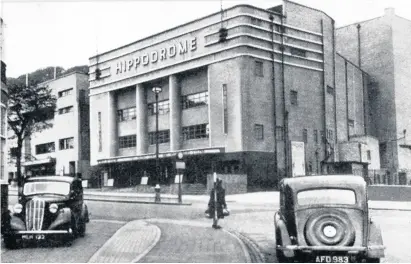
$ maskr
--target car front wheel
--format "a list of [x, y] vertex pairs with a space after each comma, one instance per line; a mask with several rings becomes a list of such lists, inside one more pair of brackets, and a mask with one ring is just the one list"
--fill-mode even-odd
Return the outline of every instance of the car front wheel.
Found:
[[9, 236], [4, 236], [4, 243], [6, 248], [9, 249], [17, 249], [19, 245], [17, 239], [15, 237]]

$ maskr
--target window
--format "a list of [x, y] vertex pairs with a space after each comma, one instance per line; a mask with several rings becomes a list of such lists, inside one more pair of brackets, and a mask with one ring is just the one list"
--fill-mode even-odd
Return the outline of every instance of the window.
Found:
[[54, 142], [50, 142], [48, 143], [36, 145], [35, 150], [36, 148], [36, 155], [41, 154], [50, 153], [55, 151], [55, 144]]
[[58, 96], [59, 98], [67, 96], [72, 94], [73, 88], [69, 88], [71, 89], [68, 89], [58, 92]]
[[327, 141], [326, 140], [325, 135], [323, 130], [321, 130], [320, 134], [321, 140], [323, 143]]
[[314, 130], [314, 142], [317, 143], [318, 143], [318, 130]]
[[11, 147], [9, 151], [10, 151], [10, 156], [11, 158], [15, 158], [17, 157], [17, 153], [18, 149], [17, 147]]
[[[169, 100], [163, 100], [165, 101], [158, 102], [158, 109], [159, 115], [163, 115], [169, 113], [170, 109], [169, 104]], [[152, 103], [148, 105], [149, 114], [154, 115], [156, 114], [156, 103]]]
[[185, 127], [184, 126], [182, 130], [183, 140], [197, 139], [202, 138], [208, 138], [207, 128], [207, 124], [202, 124], [198, 125], [191, 126]]
[[261, 61], [255, 61], [255, 75], [258, 76], [262, 77], [264, 76], [263, 67], [263, 62]]
[[255, 18], [251, 18], [251, 24], [258, 25], [256, 26], [261, 26], [262, 24], [262, 20]]
[[119, 137], [119, 148], [131, 148], [136, 146], [136, 135], [127, 135], [129, 136], [125, 136]]
[[262, 124], [255, 124], [254, 127], [254, 135], [255, 139], [259, 140], [263, 140], [264, 138], [264, 128]]
[[327, 85], [327, 93], [332, 94], [330, 95], [334, 95], [334, 88], [330, 86]]
[[1, 125], [0, 131], [0, 135], [5, 135], [6, 121], [6, 109], [0, 106], [0, 114], [1, 122], [0, 127]]
[[302, 136], [304, 144], [305, 143], [309, 142], [308, 141], [308, 133], [307, 129], [303, 129]]
[[356, 196], [353, 190], [339, 189], [313, 189], [315, 190], [300, 191], [297, 195], [298, 204], [301, 205], [326, 204], [356, 204]]
[[301, 57], [306, 57], [306, 51], [301, 49], [295, 48], [290, 48], [290, 53], [293, 55]]
[[[169, 130], [165, 130], [163, 131], [158, 131], [158, 142], [159, 144], [163, 143], [167, 143], [170, 142], [170, 132]], [[150, 132], [149, 135], [149, 139], [150, 145], [152, 145], [156, 144], [156, 132]]]
[[279, 126], [278, 126], [276, 128], [276, 140], [280, 141], [284, 140], [284, 132], [283, 127]]
[[70, 138], [60, 139], [59, 144], [60, 150], [71, 149], [75, 148], [74, 147], [74, 138], [72, 137]]
[[227, 85], [225, 84], [224, 83], [222, 88], [223, 100], [223, 133], [226, 134], [227, 134], [228, 130], [228, 117], [227, 100]]
[[350, 127], [354, 127], [354, 120], [350, 119], [348, 119], [348, 124]]
[[371, 151], [369, 150], [367, 150], [367, 159], [370, 160], [371, 160]]
[[98, 151], [101, 152], [102, 150], [102, 131], [101, 116], [101, 112], [98, 112]]
[[290, 99], [291, 105], [298, 105], [298, 92], [293, 90], [291, 90], [290, 93]]
[[62, 114], [68, 113], [73, 111], [73, 106], [69, 106], [69, 107], [60, 108], [59, 111], [60, 116]]
[[182, 109], [184, 109], [201, 106], [209, 104], [208, 103], [208, 92], [200, 92], [202, 93], [198, 93], [189, 95], [182, 96], [181, 102], [182, 106]]
[[118, 121], [121, 122], [125, 121], [134, 120], [136, 119], [136, 109], [135, 107], [131, 107], [131, 108], [122, 109], [117, 111], [118, 117]]

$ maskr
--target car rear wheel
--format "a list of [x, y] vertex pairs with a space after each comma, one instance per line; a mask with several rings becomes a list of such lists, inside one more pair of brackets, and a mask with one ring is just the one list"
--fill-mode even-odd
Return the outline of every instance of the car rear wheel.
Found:
[[84, 237], [86, 232], [86, 219], [80, 219], [80, 221], [78, 229], [78, 234], [80, 237]]
[[283, 251], [277, 248], [278, 245], [282, 245], [281, 237], [281, 233], [279, 229], [277, 228], [276, 227], [276, 232], [275, 237], [276, 235], [276, 256], [279, 263], [289, 263], [294, 261], [292, 259], [285, 256], [284, 255]]
[[16, 238], [11, 236], [4, 236], [4, 243], [6, 248], [9, 249], [17, 249], [19, 246], [19, 244]]

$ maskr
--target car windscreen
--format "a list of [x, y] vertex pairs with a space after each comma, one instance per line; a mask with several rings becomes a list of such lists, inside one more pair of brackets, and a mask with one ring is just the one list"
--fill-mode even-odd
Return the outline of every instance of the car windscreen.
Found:
[[24, 195], [43, 194], [53, 194], [64, 195], [68, 195], [70, 190], [70, 184], [66, 182], [54, 182], [51, 181], [47, 182], [30, 182], [25, 184], [24, 186], [23, 193]]
[[354, 190], [342, 189], [333, 188], [331, 189], [314, 189], [302, 191], [298, 192], [297, 196], [298, 204], [301, 205], [324, 204], [336, 204], [351, 205], [356, 204], [356, 196]]

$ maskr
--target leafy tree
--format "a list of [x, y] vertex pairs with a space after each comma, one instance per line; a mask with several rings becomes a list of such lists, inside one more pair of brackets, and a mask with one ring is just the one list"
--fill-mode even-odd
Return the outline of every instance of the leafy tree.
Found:
[[51, 126], [47, 121], [53, 118], [56, 104], [56, 99], [52, 92], [48, 87], [41, 84], [42, 77], [38, 76], [35, 78], [31, 78], [27, 87], [25, 81], [22, 81], [20, 77], [16, 79], [9, 78], [8, 82], [9, 100], [8, 118], [7, 116], [9, 129], [13, 131], [13, 135], [12, 138], [17, 138], [16, 161], [17, 170], [16, 174], [19, 191], [22, 186], [21, 164], [22, 150], [24, 140], [29, 138], [35, 132], [37, 132]]

